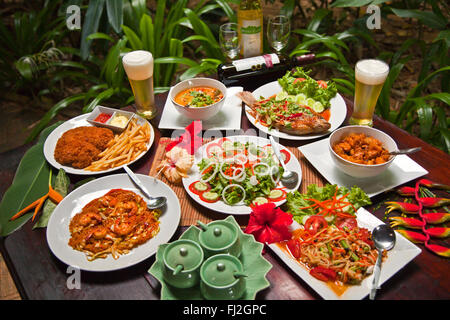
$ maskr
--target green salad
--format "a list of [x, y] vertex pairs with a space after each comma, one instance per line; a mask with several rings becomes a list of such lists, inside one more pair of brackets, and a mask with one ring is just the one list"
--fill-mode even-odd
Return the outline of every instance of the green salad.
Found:
[[256, 205], [266, 203], [271, 201], [276, 202], [285, 199], [287, 193], [281, 188], [277, 187], [281, 176], [283, 172], [283, 169], [274, 155], [270, 145], [262, 147], [252, 143], [245, 143], [235, 142], [225, 139], [220, 142], [209, 144], [206, 149], [207, 157], [205, 157], [197, 164], [200, 171], [200, 180], [192, 183], [189, 189], [200, 197], [201, 200], [211, 203], [218, 201], [222, 201], [229, 205]]
[[330, 100], [337, 95], [337, 89], [335, 83], [332, 81], [315, 80], [308, 75], [311, 71], [305, 72], [302, 67], [298, 67], [293, 71], [287, 71], [285, 75], [281, 78], [277, 80], [283, 90], [277, 94], [276, 99], [279, 101], [286, 100], [291, 102], [295, 102], [302, 105], [306, 105], [311, 108], [316, 112], [320, 113], [331, 106]]
[[334, 224], [337, 218], [342, 218], [355, 217], [356, 211], [363, 206], [371, 204], [371, 201], [367, 194], [360, 188], [355, 186], [350, 189], [328, 184], [324, 187], [320, 187], [315, 184], [310, 184], [307, 189], [307, 193], [303, 194], [298, 191], [292, 193], [288, 193], [286, 198], [287, 200], [286, 204], [288, 211], [293, 215], [293, 219], [303, 225], [310, 216], [322, 215], [329, 224]]

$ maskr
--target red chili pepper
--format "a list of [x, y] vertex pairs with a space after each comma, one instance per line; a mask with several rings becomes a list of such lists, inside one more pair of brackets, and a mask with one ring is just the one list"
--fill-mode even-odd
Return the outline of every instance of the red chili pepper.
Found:
[[443, 257], [450, 258], [450, 249], [439, 245], [425, 243], [425, 247], [436, 254]]
[[450, 236], [450, 228], [444, 227], [432, 227], [434, 228], [429, 228], [425, 230], [426, 233], [432, 237], [439, 238], [448, 238], [446, 237]]
[[427, 213], [422, 215], [422, 218], [427, 222], [425, 223], [433, 224], [437, 224], [444, 223], [450, 220], [450, 213], [438, 212], [430, 212], [432, 213]]
[[413, 187], [403, 186], [405, 187], [401, 187], [396, 190], [397, 193], [402, 196], [414, 196], [415, 194], [415, 189]]
[[414, 229], [422, 229], [422, 227], [426, 224], [422, 221], [418, 219], [401, 217], [396, 216], [398, 217], [392, 217], [388, 218], [392, 221], [391, 223], [391, 227], [400, 226], [401, 226]]
[[394, 210], [399, 210], [404, 213], [417, 214], [419, 211], [419, 205], [414, 204], [410, 203], [402, 202], [389, 201], [384, 203], [388, 205], [387, 209], [388, 209], [387, 213], [389, 213]]
[[287, 117], [288, 120], [291, 120], [298, 117], [302, 116], [304, 114], [301, 112], [297, 113], [295, 113]]
[[440, 207], [445, 205], [450, 204], [450, 199], [446, 198], [432, 197], [422, 197], [424, 198], [419, 198], [418, 201], [420, 201], [424, 207], [434, 208], [435, 207]]
[[396, 231], [412, 242], [417, 243], [423, 243], [428, 240], [427, 236], [426, 236], [421, 233], [416, 232], [407, 230], [405, 230], [401, 229]]

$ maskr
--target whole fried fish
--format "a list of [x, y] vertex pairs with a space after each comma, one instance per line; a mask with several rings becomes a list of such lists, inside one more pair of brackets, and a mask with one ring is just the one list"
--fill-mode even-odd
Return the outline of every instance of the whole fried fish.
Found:
[[244, 103], [250, 107], [255, 118], [271, 124], [280, 131], [293, 135], [304, 135], [312, 133], [319, 133], [327, 131], [332, 125], [318, 113], [309, 108], [307, 112], [297, 114], [288, 119], [278, 119], [278, 121], [273, 122], [268, 113], [261, 114], [257, 108], [261, 106], [261, 102], [256, 99], [251, 92], [245, 91], [236, 94]]

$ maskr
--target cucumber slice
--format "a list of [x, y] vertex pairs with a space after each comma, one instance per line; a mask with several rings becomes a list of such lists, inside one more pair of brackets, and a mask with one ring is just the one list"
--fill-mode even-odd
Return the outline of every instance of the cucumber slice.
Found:
[[271, 190], [269, 196], [270, 199], [276, 199], [281, 197], [282, 195], [283, 197], [283, 192], [281, 190], [275, 189], [273, 190]]
[[267, 199], [263, 197], [259, 197], [255, 198], [252, 202], [254, 205], [259, 205], [264, 204], [269, 202], [268, 199]]
[[298, 94], [296, 96], [296, 101], [297, 103], [302, 105], [306, 103], [306, 95], [302, 93]]
[[321, 102], [317, 101], [310, 107], [316, 112], [319, 113], [324, 111], [324, 107]]
[[204, 183], [199, 181], [194, 184], [194, 187], [196, 190], [201, 192], [207, 190], [208, 187], [209, 186]]
[[315, 100], [311, 98], [307, 98], [306, 101], [306, 105], [310, 107], [312, 107], [316, 101]]
[[230, 150], [234, 148], [233, 142], [229, 141], [228, 142], [227, 140], [222, 143], [222, 148], [225, 150]]
[[205, 192], [201, 195], [206, 199], [212, 201], [218, 200], [217, 199], [221, 196], [218, 193], [214, 192], [207, 191], [209, 192]]
[[275, 98], [276, 101], [281, 101], [287, 98], [288, 97], [288, 93], [285, 91], [283, 90], [277, 94]]

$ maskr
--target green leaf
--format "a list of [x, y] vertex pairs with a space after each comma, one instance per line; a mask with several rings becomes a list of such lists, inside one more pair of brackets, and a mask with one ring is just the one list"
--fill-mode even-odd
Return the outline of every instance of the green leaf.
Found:
[[90, 1], [86, 14], [84, 18], [84, 22], [82, 27], [81, 42], [80, 50], [82, 59], [85, 60], [89, 57], [89, 51], [92, 40], [87, 40], [87, 38], [90, 34], [95, 33], [98, 31], [101, 16], [102, 16], [105, 0], [98, 0], [94, 1]]
[[121, 31], [121, 26], [123, 23], [123, 2], [121, 1], [106, 1], [106, 6], [109, 23], [110, 23], [116, 33], [120, 33]]
[[94, 40], [98, 39], [107, 40], [111, 42], [114, 42], [114, 39], [110, 36], [104, 33], [100, 32], [96, 32], [96, 33], [91, 34], [85, 39], [90, 40]]
[[37, 135], [41, 132], [60, 111], [73, 103], [77, 101], [82, 100], [86, 97], [86, 93], [81, 93], [66, 98], [60, 101], [56, 104], [43, 116], [38, 124], [32, 131], [29, 137], [27, 138], [26, 143], [28, 143], [35, 139]]
[[333, 2], [332, 1], [331, 7], [361, 7], [369, 4], [374, 0], [337, 0]]
[[191, 67], [197, 66], [198, 64], [197, 62], [191, 59], [183, 57], [161, 57], [163, 58], [158, 58], [154, 60], [154, 63], [157, 64], [166, 64], [175, 63], [187, 65]]
[[332, 13], [332, 11], [327, 9], [319, 8], [321, 9], [317, 9], [314, 13], [314, 15], [307, 27], [308, 30], [312, 31], [317, 32], [318, 29], [323, 19], [328, 15]]
[[130, 28], [124, 25], [123, 24], [122, 28], [129, 42], [132, 49], [135, 50], [141, 50], [143, 47], [142, 41], [140, 39], [134, 31]]
[[142, 44], [144, 49], [154, 54], [155, 52], [154, 28], [152, 20], [150, 16], [146, 14], [144, 14], [141, 19], [140, 22], [140, 30], [142, 38]]
[[99, 94], [87, 105], [83, 108], [83, 113], [87, 113], [92, 112], [93, 109], [100, 103], [104, 100], [110, 98], [113, 94], [117, 92], [116, 89], [112, 88], [108, 88], [108, 89], [104, 91]]
[[420, 126], [420, 137], [425, 140], [428, 140], [433, 126], [433, 111], [430, 105], [424, 103], [417, 109], [417, 113]]
[[16, 213], [44, 195], [48, 192], [48, 184], [50, 169], [43, 152], [43, 147], [46, 137], [62, 122], [58, 122], [42, 131], [38, 142], [27, 151], [20, 162], [11, 185], [5, 193], [0, 204], [0, 236], [7, 236], [19, 228], [29, 220], [32, 216], [33, 211], [22, 216], [11, 222], [10, 218]]
[[446, 28], [447, 20], [443, 19], [437, 15], [433, 12], [429, 11], [416, 10], [406, 9], [402, 9], [394, 8], [390, 7], [391, 11], [398, 16], [404, 18], [414, 18], [418, 20], [424, 24], [434, 29], [443, 30]]
[[[33, 229], [46, 227], [48, 223], [50, 217], [57, 205], [48, 197], [42, 209], [42, 213], [39, 218], [39, 219], [33, 227]], [[67, 195], [70, 183], [70, 180], [63, 169], [60, 169], [55, 179], [54, 185], [52, 184], [53, 189], [64, 197]]]

